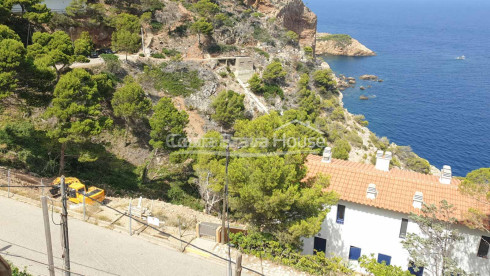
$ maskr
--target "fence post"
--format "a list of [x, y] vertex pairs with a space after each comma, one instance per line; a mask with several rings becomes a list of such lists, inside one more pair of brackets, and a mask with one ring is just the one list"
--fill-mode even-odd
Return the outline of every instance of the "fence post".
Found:
[[130, 236], [132, 235], [132, 231], [130, 230], [132, 230], [131, 223], [131, 208], [132, 210], [131, 203], [132, 199], [130, 197], [129, 206], [129, 232]]
[[41, 179], [41, 183], [42, 189], [41, 187], [42, 191], [42, 196], [45, 196], [45, 191], [42, 177]]
[[83, 208], [83, 219], [85, 222], [86, 218], [86, 203], [85, 194], [83, 194], [83, 200], [82, 198]]
[[242, 255], [239, 251], [237, 257], [236, 261], [235, 276], [241, 276], [242, 268]]
[[11, 177], [10, 170], [9, 168], [7, 172], [8, 184], [8, 198], [10, 198], [10, 191]]

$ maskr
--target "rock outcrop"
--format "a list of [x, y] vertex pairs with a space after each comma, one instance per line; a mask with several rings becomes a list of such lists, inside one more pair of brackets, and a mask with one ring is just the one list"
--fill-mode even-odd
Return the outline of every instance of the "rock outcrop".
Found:
[[316, 37], [316, 55], [323, 55], [327, 54], [331, 55], [348, 56], [373, 56], [377, 54], [368, 48], [355, 39], [351, 38], [349, 42], [345, 43], [334, 40], [325, 40], [325, 37], [327, 37], [331, 34], [322, 33], [318, 33]]
[[247, 4], [256, 8], [260, 12], [271, 16], [277, 18], [286, 29], [296, 32], [299, 36], [299, 42], [301, 46], [309, 46], [315, 49], [316, 42], [317, 20], [317, 16], [304, 4], [302, 0], [247, 0]]

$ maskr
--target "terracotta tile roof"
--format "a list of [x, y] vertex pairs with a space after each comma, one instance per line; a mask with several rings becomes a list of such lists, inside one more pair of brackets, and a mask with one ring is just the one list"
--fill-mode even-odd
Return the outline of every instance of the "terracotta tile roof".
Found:
[[[333, 190], [337, 192], [342, 200], [407, 214], [420, 212], [420, 209], [413, 208], [413, 197], [417, 191], [423, 193], [423, 201], [427, 204], [438, 204], [441, 200], [446, 199], [449, 203], [454, 205], [456, 209], [455, 217], [459, 220], [463, 220], [465, 214], [470, 207], [477, 208], [484, 211], [490, 217], [490, 207], [474, 199], [467, 196], [463, 196], [458, 190], [458, 186], [461, 182], [460, 180], [453, 178], [450, 184], [441, 184], [437, 176], [423, 174], [394, 168], [387, 172], [378, 170], [373, 165], [335, 159], [330, 163], [322, 163], [322, 156], [310, 155], [307, 158], [306, 165], [308, 169], [306, 179], [310, 179], [320, 173], [331, 176], [329, 190]], [[369, 199], [366, 197], [368, 185], [372, 183], [376, 185], [376, 189], [378, 193], [375, 199]]]

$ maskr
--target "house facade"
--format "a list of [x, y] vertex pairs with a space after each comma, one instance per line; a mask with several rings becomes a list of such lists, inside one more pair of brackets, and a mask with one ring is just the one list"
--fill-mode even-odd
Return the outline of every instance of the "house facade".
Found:
[[[407, 233], [420, 233], [419, 226], [408, 218], [410, 213], [421, 213], [422, 203], [436, 204], [445, 199], [456, 208], [455, 217], [460, 220], [464, 219], [465, 212], [471, 207], [477, 207], [490, 215], [490, 207], [471, 198], [461, 195], [458, 190], [459, 180], [451, 177], [450, 167], [445, 166], [440, 177], [396, 169], [389, 169], [390, 153], [378, 152], [376, 166], [334, 159], [331, 158], [329, 149], [325, 149], [324, 156], [309, 156], [307, 160], [308, 174], [307, 178], [313, 177], [321, 173], [331, 177], [329, 190], [335, 190], [340, 196], [339, 204], [332, 207], [322, 225], [321, 231], [313, 237], [303, 239], [303, 254], [314, 254], [314, 250], [323, 251], [328, 255], [333, 254], [343, 257], [357, 270], [361, 271], [357, 260], [361, 255], [373, 256], [380, 262], [384, 261], [388, 264], [400, 266], [405, 269], [410, 269], [408, 252], [403, 247], [401, 243], [405, 238]], [[454, 256], [461, 268], [470, 273], [477, 275], [490, 275], [490, 257], [488, 245], [483, 239], [490, 241], [489, 233], [468, 228], [462, 225], [454, 225], [463, 236], [463, 240], [455, 245]], [[419, 275], [433, 275], [428, 267], [412, 273]]]

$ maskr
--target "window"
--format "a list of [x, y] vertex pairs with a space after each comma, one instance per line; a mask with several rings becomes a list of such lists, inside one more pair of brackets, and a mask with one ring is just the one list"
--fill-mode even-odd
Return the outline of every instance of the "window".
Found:
[[421, 276], [423, 276], [424, 267], [417, 267], [411, 262], [409, 265], [408, 270], [412, 275]]
[[356, 247], [352, 246], [350, 246], [349, 256], [349, 260], [356, 260], [356, 261], [360, 258], [361, 254], [361, 248]]
[[408, 219], [402, 219], [400, 231], [399, 236], [401, 238], [405, 238], [406, 236], [408, 223]]
[[390, 265], [391, 261], [391, 256], [386, 255], [379, 253], [378, 255], [377, 262], [381, 264], [381, 263], [385, 262], [386, 265]]
[[482, 236], [480, 242], [477, 254], [478, 257], [487, 258], [488, 258], [489, 249], [490, 245], [490, 237], [484, 236]]
[[345, 207], [344, 205], [338, 205], [337, 208], [337, 217], [336, 222], [340, 224], [344, 224]]

